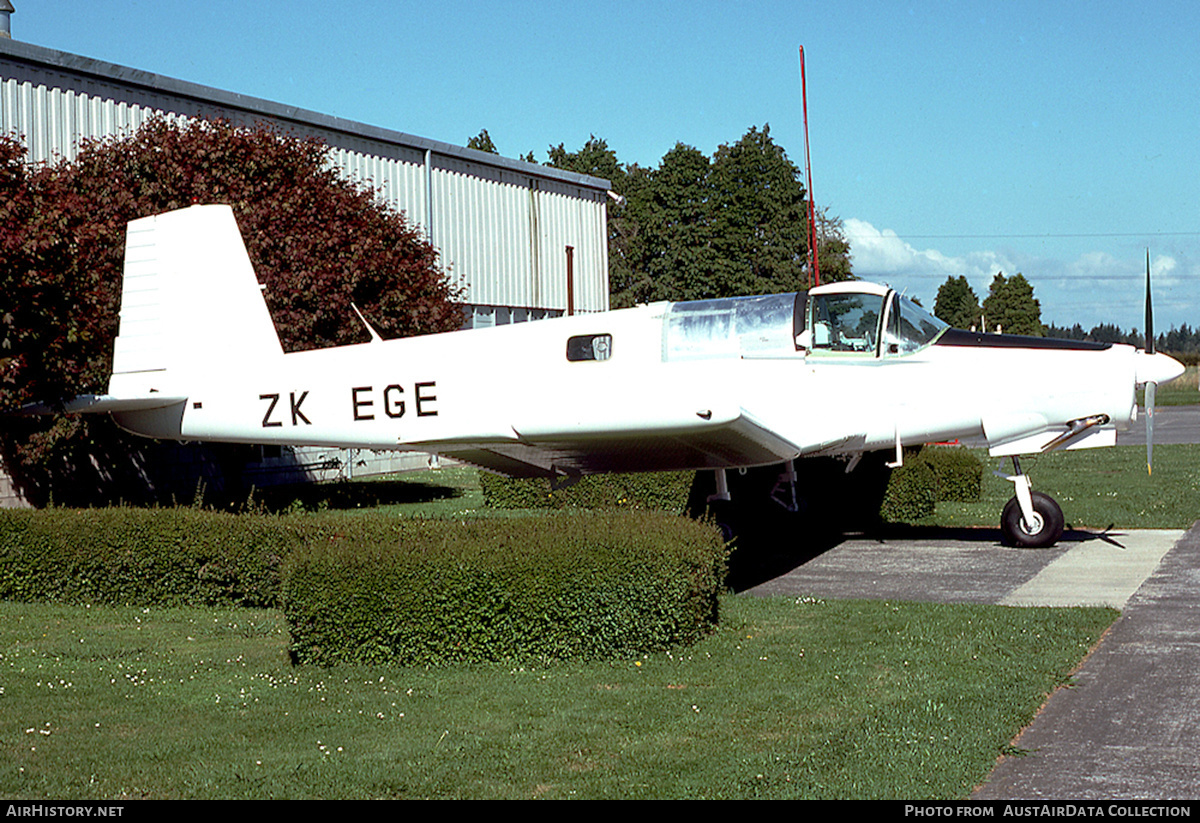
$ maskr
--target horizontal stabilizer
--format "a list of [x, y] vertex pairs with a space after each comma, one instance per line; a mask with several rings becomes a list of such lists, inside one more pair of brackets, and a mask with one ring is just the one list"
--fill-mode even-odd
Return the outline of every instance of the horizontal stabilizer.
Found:
[[137, 397], [119, 397], [111, 395], [84, 394], [58, 404], [42, 403], [29, 404], [21, 408], [20, 413], [32, 415], [67, 413], [112, 413], [142, 411], [164, 408], [184, 402], [187, 398], [155, 394]]

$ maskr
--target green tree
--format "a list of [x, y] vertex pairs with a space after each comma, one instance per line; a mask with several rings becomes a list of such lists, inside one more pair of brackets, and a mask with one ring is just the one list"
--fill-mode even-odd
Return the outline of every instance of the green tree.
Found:
[[610, 303], [614, 308], [627, 307], [646, 300], [650, 291], [645, 267], [646, 253], [643, 211], [641, 207], [643, 191], [650, 179], [650, 171], [636, 165], [625, 166], [603, 139], [592, 136], [578, 151], [568, 152], [562, 143], [548, 148], [548, 166], [608, 180], [618, 201], [610, 201], [607, 213], [607, 230]]
[[1040, 317], [1040, 303], [1034, 298], [1032, 285], [1019, 273], [1008, 279], [999, 271], [991, 283], [988, 297], [984, 301], [982, 308], [989, 330], [993, 331], [999, 328], [1003, 333], [1043, 336], [1044, 332]]
[[853, 279], [851, 246], [845, 236], [843, 222], [839, 217], [829, 215], [828, 208], [815, 210], [816, 218], [819, 271], [821, 282], [837, 282]]
[[1088, 339], [1085, 331], [1079, 323], [1075, 323], [1072, 327], [1062, 327], [1052, 324], [1045, 326], [1045, 336], [1051, 338], [1081, 341]]
[[[483, 129], [479, 134], [473, 137], [469, 138], [466, 144], [466, 148], [482, 151], [493, 154], [500, 154], [486, 129]], [[517, 158], [525, 162], [537, 164], [537, 161], [532, 150]]]
[[[548, 148], [550, 166], [608, 179], [623, 202], [611, 203], [608, 211], [610, 295], [614, 308], [654, 300], [686, 300], [798, 290], [808, 286], [807, 201], [799, 170], [764, 129], [751, 128], [737, 143], [722, 145], [711, 159], [695, 148], [680, 143], [667, 152], [654, 170], [621, 163], [605, 141], [592, 135], [579, 151], [570, 152], [561, 144]], [[850, 246], [844, 235], [841, 220], [823, 211], [818, 214], [818, 245], [823, 282], [852, 278]]]
[[548, 148], [548, 165], [557, 168], [608, 180], [617, 194], [622, 193], [626, 167], [618, 160], [615, 152], [609, 148], [605, 140], [592, 135], [577, 152], [568, 152], [562, 143]]
[[[1131, 335], [1127, 334], [1114, 324], [1097, 324], [1088, 332], [1087, 338], [1092, 341], [1104, 343], [1129, 343]], [[1136, 328], [1133, 333], [1135, 339], [1131, 342], [1135, 345], [1144, 345], [1144, 341], [1136, 338]]]
[[479, 134], [467, 140], [466, 148], [482, 151], [494, 154], [499, 154], [487, 130], [483, 129]]
[[935, 301], [934, 312], [935, 316], [952, 326], [961, 329], [977, 328], [980, 323], [981, 308], [977, 297], [965, 276], [951, 277], [939, 288]]
[[619, 293], [613, 302], [624, 305], [655, 300], [699, 299], [715, 295], [716, 284], [721, 280], [721, 262], [713, 247], [711, 162], [695, 148], [679, 143], [663, 157], [657, 169], [643, 175], [639, 186], [627, 196], [626, 218], [637, 241], [629, 245], [631, 256], [631, 294]]
[[807, 287], [808, 227], [806, 194], [799, 170], [770, 136], [768, 125], [761, 132], [754, 126], [737, 142], [720, 146], [714, 156], [712, 174], [714, 247], [729, 268], [716, 289], [725, 294], [755, 294], [798, 290]]

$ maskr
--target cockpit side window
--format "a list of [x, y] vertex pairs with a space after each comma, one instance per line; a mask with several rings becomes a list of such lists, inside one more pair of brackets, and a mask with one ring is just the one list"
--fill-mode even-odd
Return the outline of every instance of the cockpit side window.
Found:
[[[798, 341], [801, 335], [807, 327], [808, 309], [807, 292], [802, 291], [796, 294], [793, 304], [793, 326], [792, 333], [793, 341]], [[796, 343], [796, 349], [800, 348], [799, 343]]]
[[879, 328], [884, 299], [878, 294], [852, 293], [841, 293], [811, 297], [812, 307], [812, 349], [817, 352], [848, 352], [875, 355], [880, 332]]
[[931, 315], [907, 298], [896, 296], [892, 305], [885, 344], [887, 353], [902, 355], [916, 351], [934, 342], [948, 327], [943, 321]]

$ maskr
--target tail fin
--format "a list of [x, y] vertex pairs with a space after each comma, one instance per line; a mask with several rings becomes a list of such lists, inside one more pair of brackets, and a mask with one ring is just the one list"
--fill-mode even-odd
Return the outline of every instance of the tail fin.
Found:
[[115, 342], [110, 395], [127, 397], [152, 393], [179, 394], [178, 380], [190, 372], [282, 356], [282, 349], [230, 206], [210, 205], [192, 207], [129, 222], [127, 233], [119, 333]]

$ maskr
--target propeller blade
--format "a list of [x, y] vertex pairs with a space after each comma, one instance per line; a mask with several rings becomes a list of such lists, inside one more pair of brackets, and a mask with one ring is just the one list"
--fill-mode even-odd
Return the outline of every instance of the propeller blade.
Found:
[[1150, 273], [1150, 258], [1149, 251], [1147, 248], [1146, 257], [1146, 289], [1145, 312], [1145, 339], [1146, 343], [1145, 348], [1146, 353], [1151, 355], [1155, 353], [1154, 343], [1153, 320], [1151, 296]]
[[[1153, 429], [1157, 382], [1149, 381], [1145, 385], [1144, 401], [1145, 405], [1147, 460], [1148, 475], [1152, 475], [1153, 435]], [[1147, 247], [1146, 256], [1146, 288], [1145, 311], [1145, 351], [1147, 355], [1154, 355], [1154, 341], [1150, 275], [1151, 271], [1149, 251]]]
[[1145, 389], [1144, 398], [1146, 429], [1147, 463], [1148, 475], [1152, 475], [1153, 435], [1157, 383], [1175, 379], [1183, 373], [1183, 366], [1177, 361], [1166, 355], [1156, 355], [1155, 346], [1151, 292], [1151, 266], [1149, 250], [1146, 250], [1145, 342], [1144, 357], [1139, 357], [1139, 364], [1135, 369], [1135, 381], [1144, 384]]
[[1148, 475], [1152, 475], [1153, 436], [1154, 420], [1154, 414], [1157, 383], [1148, 381], [1145, 385], [1145, 409], [1146, 429], [1147, 463]]

